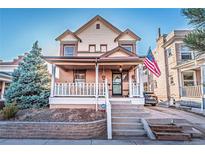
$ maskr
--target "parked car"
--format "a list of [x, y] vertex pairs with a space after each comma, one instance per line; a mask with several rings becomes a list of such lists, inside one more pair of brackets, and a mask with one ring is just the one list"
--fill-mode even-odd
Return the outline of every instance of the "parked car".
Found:
[[145, 104], [145, 105], [149, 104], [153, 106], [156, 106], [157, 102], [158, 104], [158, 99], [156, 95], [152, 92], [144, 92]]

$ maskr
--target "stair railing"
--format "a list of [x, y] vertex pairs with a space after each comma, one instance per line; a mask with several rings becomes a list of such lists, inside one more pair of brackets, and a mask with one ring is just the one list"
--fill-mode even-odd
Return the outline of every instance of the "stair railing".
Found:
[[112, 124], [111, 109], [111, 105], [109, 99], [109, 93], [108, 82], [106, 78], [105, 80], [105, 95], [106, 107], [107, 121], [107, 137], [108, 139], [112, 139]]

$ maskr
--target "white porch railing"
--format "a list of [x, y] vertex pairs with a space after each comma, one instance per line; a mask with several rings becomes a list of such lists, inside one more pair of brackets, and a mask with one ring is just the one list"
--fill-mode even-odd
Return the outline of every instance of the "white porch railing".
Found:
[[[55, 83], [54, 88], [54, 96], [96, 96], [96, 84], [94, 83]], [[98, 86], [98, 96], [105, 96], [105, 84], [103, 83], [99, 83]]]
[[133, 82], [131, 85], [132, 92], [131, 90], [132, 93], [132, 96], [140, 96], [140, 84], [138, 83]]
[[197, 97], [195, 98], [200, 97], [202, 96], [201, 87], [200, 85], [196, 86], [192, 86], [182, 87], [182, 97]]

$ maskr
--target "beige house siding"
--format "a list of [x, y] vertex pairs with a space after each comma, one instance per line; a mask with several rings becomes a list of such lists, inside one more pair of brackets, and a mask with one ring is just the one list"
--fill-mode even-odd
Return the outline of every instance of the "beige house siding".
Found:
[[[101, 22], [100, 21], [96, 21], [86, 29], [79, 34], [78, 33], [78, 37], [82, 39], [82, 42], [79, 42], [78, 45], [78, 51], [88, 51], [89, 45], [90, 44], [95, 44], [96, 46], [96, 51], [100, 51], [100, 45], [103, 44], [107, 44], [107, 50], [110, 50], [116, 47], [117, 47], [118, 43], [116, 42], [114, 42], [114, 40], [119, 34], [116, 33], [109, 28]], [[100, 24], [100, 29], [96, 29], [96, 24]]]
[[153, 51], [153, 54], [156, 60], [161, 71], [161, 76], [158, 78], [154, 76], [153, 75], [154, 92], [158, 97], [161, 100], [167, 100], [168, 97], [167, 92], [168, 94], [167, 87], [167, 83], [166, 66], [165, 61], [166, 53], [165, 53], [163, 48], [162, 46], [164, 42], [164, 41], [163, 37], [162, 37], [158, 39], [157, 47], [156, 48], [154, 53]]

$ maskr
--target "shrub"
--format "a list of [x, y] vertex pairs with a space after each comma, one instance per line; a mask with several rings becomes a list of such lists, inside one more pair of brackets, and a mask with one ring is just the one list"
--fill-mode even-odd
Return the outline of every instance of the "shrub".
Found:
[[15, 116], [18, 111], [18, 106], [17, 108], [16, 103], [12, 103], [10, 104], [6, 104], [6, 105], [3, 109], [2, 111], [3, 115], [4, 120], [5, 119], [9, 119], [15, 117]]

